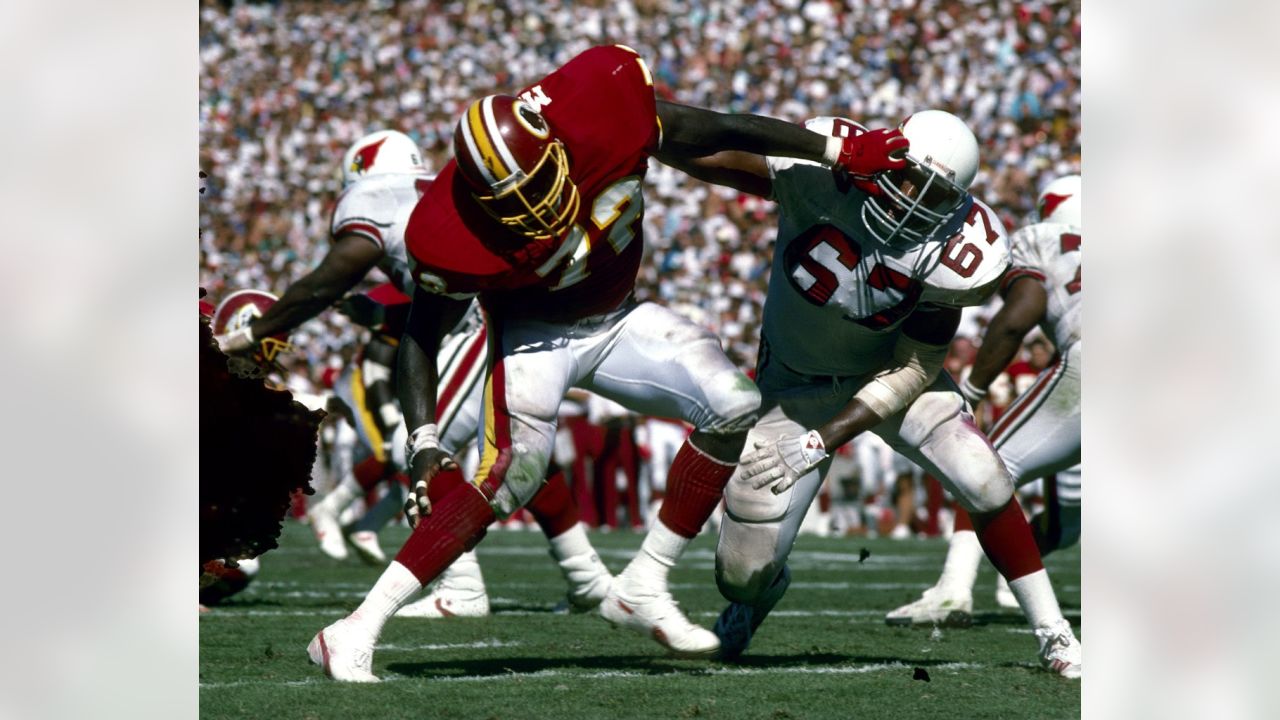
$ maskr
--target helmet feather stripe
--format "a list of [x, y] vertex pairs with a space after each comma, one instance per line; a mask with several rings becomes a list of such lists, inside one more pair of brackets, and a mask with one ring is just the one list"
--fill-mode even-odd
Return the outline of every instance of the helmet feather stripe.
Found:
[[488, 96], [483, 102], [482, 106], [484, 122], [487, 130], [486, 134], [506, 171], [499, 180], [504, 179], [512, 173], [521, 169], [519, 164], [507, 146], [493, 112], [493, 102], [494, 96]]

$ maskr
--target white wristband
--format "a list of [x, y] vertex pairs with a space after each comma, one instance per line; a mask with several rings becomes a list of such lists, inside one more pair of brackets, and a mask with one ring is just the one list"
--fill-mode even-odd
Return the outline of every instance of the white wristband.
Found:
[[972, 383], [967, 375], [960, 380], [959, 387], [961, 393], [969, 402], [974, 407], [987, 396], [987, 391], [979, 388]]
[[409, 434], [406, 444], [406, 464], [410, 469], [417, 453], [429, 448], [440, 448], [437, 423], [427, 423], [417, 428]]
[[833, 136], [828, 138], [825, 150], [823, 154], [823, 161], [830, 166], [835, 166], [839, 158], [843, 145], [843, 138]]

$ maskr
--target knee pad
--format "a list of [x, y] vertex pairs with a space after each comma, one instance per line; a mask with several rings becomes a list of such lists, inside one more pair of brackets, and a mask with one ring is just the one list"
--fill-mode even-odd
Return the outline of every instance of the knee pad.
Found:
[[963, 397], [957, 392], [949, 391], [929, 390], [920, 395], [905, 412], [898, 434], [904, 442], [918, 448], [939, 426], [965, 411]]
[[492, 490], [491, 506], [498, 518], [506, 518], [525, 505], [542, 486], [549, 460], [549, 455], [531, 449], [523, 443], [517, 443], [510, 448], [500, 452], [498, 461], [494, 463], [486, 478], [476, 478], [481, 484], [482, 493], [486, 485], [492, 488], [494, 479], [498, 481], [497, 487]]
[[782, 568], [785, 560], [777, 558], [777, 545], [781, 522], [759, 523], [744, 523], [726, 515], [721, 525], [720, 538], [716, 554], [716, 583], [723, 597], [732, 602], [754, 604], [764, 593]]

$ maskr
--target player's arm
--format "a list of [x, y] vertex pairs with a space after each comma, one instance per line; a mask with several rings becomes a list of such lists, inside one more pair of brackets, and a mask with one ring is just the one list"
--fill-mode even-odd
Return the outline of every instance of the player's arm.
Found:
[[1032, 276], [1022, 276], [1015, 279], [1006, 292], [1003, 305], [990, 322], [970, 373], [961, 383], [961, 391], [970, 402], [975, 405], [986, 396], [988, 387], [1009, 364], [1017, 353], [1025, 336], [1045, 315], [1047, 303], [1047, 293], [1042, 282]]
[[377, 263], [383, 256], [383, 249], [367, 238], [353, 234], [346, 234], [336, 238], [319, 266], [292, 284], [285, 292], [262, 316], [241, 330], [219, 337], [219, 344], [225, 353], [243, 352], [255, 346], [258, 339], [289, 332], [315, 316], [334, 303], [359, 282]]
[[828, 422], [801, 435], [782, 437], [771, 443], [757, 441], [755, 450], [741, 458], [743, 478], [757, 489], [770, 485], [775, 494], [783, 492], [828, 456], [827, 448], [836, 448], [910, 405], [931, 385], [941, 372], [949, 344], [960, 322], [960, 308], [924, 304], [907, 318], [895, 344], [893, 362], [859, 390], [846, 406]]
[[466, 300], [457, 300], [415, 288], [407, 323], [397, 356], [398, 394], [406, 425], [410, 429], [406, 451], [406, 462], [409, 466], [413, 492], [404, 507], [411, 526], [416, 526], [419, 514], [430, 514], [430, 504], [427, 498], [427, 486], [431, 478], [442, 469], [456, 468], [456, 462], [440, 447], [436, 413], [438, 378], [437, 356], [442, 338], [461, 318], [470, 302]]
[[846, 138], [826, 136], [785, 121], [752, 114], [725, 113], [657, 100], [657, 114], [661, 129], [661, 143], [654, 156], [664, 163], [673, 164], [681, 158], [703, 158], [723, 151], [732, 150], [768, 156], [790, 157], [819, 162], [861, 176], [869, 176], [879, 171], [905, 168], [905, 154], [909, 146], [907, 139], [896, 129], [871, 131]]
[[724, 151], [710, 156], [698, 157], [664, 157], [663, 161], [693, 177], [706, 182], [733, 188], [741, 192], [771, 199], [773, 194], [772, 179], [764, 156], [740, 151]]

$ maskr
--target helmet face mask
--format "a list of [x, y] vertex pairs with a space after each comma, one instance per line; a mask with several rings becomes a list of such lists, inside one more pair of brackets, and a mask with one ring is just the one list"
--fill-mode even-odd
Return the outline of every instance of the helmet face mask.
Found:
[[579, 192], [569, 175], [569, 159], [562, 143], [553, 137], [547, 121], [529, 105], [512, 96], [495, 95], [473, 102], [459, 122], [454, 138], [454, 149], [459, 171], [471, 187], [472, 195], [482, 209], [505, 227], [531, 240], [546, 240], [564, 236], [575, 220], [580, 204]]
[[487, 213], [514, 231], [537, 241], [562, 236], [573, 223], [580, 205], [580, 197], [576, 187], [568, 177], [568, 159], [560, 141], [553, 141], [548, 146], [545, 154], [528, 174], [521, 172], [511, 174], [506, 187], [494, 194], [473, 193], [473, 196]]
[[890, 248], [909, 248], [927, 241], [939, 228], [946, 224], [953, 214], [965, 204], [967, 191], [938, 171], [908, 155], [908, 168], [880, 173], [874, 181], [881, 194], [869, 198], [863, 208], [863, 220], [876, 239]]
[[965, 206], [969, 198], [968, 189], [977, 173], [978, 149], [976, 138], [960, 119], [943, 111], [927, 110], [909, 116], [899, 127], [911, 144], [906, 156], [907, 168], [878, 173], [874, 179], [875, 190], [868, 197], [862, 208], [862, 219], [868, 231], [877, 241], [890, 248], [904, 250], [924, 243], [949, 222], [954, 214]]

